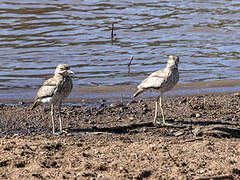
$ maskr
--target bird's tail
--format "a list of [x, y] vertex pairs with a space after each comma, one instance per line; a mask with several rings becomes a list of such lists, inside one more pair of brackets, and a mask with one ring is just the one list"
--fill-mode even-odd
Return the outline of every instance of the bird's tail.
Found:
[[140, 94], [144, 92], [144, 89], [140, 89], [135, 93], [134, 93], [133, 97], [136, 97]]
[[32, 110], [37, 107], [37, 106], [41, 104], [41, 101], [39, 100], [35, 100], [31, 109]]

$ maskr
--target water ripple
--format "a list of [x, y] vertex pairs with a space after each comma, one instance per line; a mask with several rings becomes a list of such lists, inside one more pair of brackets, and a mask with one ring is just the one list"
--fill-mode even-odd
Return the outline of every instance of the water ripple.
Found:
[[[4, 0], [1, 4], [0, 11], [0, 56], [1, 60], [0, 71], [0, 90], [32, 88], [36, 89], [44, 80], [52, 75], [56, 66], [60, 63], [68, 63], [76, 73], [77, 77], [74, 81], [75, 87], [83, 86], [135, 85], [153, 71], [163, 68], [169, 54], [176, 54], [180, 56], [180, 83], [212, 81], [222, 79], [238, 79], [240, 63], [239, 58], [239, 44], [237, 40], [240, 35], [240, 21], [239, 17], [240, 5], [238, 1], [217, 0], [213, 1], [173, 1], [167, 0], [163, 1], [155, 0], [150, 2], [145, 0], [135, 2], [127, 0], [117, 1], [102, 1], [98, 0], [90, 1], [67, 1], [43, 0], [35, 3], [29, 0], [20, 1], [12, 0], [8, 1]], [[112, 23], [115, 23], [115, 41], [111, 42], [110, 32]], [[127, 65], [132, 54], [134, 58], [131, 68], [131, 72], [129, 76]]]

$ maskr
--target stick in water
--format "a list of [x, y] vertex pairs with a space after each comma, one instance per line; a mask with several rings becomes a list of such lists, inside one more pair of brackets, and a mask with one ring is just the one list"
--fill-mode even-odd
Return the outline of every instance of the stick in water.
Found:
[[130, 73], [130, 66], [134, 57], [135, 56], [131, 56], [130, 59], [129, 63], [128, 64], [128, 73]]
[[114, 37], [114, 23], [112, 23], [111, 32], [111, 41], [113, 41]]

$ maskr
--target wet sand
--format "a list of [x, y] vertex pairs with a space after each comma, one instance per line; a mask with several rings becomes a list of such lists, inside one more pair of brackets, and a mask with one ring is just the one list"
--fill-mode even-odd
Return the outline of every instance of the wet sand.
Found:
[[[93, 102], [97, 102], [103, 100], [110, 102], [127, 101], [131, 101], [133, 93], [136, 91], [136, 86], [124, 85], [120, 85], [118, 86], [104, 86], [100, 87], [96, 86], [84, 86], [78, 87], [74, 86], [73, 90], [69, 97], [65, 102], [69, 105], [75, 105], [92, 104]], [[236, 79], [234, 80], [220, 80], [205, 82], [198, 82], [183, 84], [177, 84], [174, 89], [170, 91], [165, 93], [164, 96], [170, 97], [192, 95], [205, 94], [222, 93], [235, 92], [240, 89], [240, 80]], [[1, 94], [0, 101], [1, 103], [10, 104], [16, 104], [23, 102], [30, 105], [36, 95], [37, 89], [26, 88], [24, 89], [10, 89], [0, 90]], [[145, 92], [142, 97], [153, 97], [158, 94], [151, 92]]]
[[102, 102], [100, 106], [96, 107], [64, 106], [61, 113], [63, 117], [64, 127], [67, 133], [60, 135], [51, 135], [51, 126], [49, 106], [42, 106], [31, 112], [29, 105], [17, 105], [11, 106], [1, 105], [0, 148], [0, 179], [160, 179], [194, 179], [213, 176], [240, 179], [240, 97], [232, 94], [213, 94], [193, 96], [169, 97], [164, 99], [164, 106], [167, 122], [173, 124], [168, 127], [153, 124], [154, 108], [154, 102], [145, 100], [138, 100], [125, 103], [112, 103]]

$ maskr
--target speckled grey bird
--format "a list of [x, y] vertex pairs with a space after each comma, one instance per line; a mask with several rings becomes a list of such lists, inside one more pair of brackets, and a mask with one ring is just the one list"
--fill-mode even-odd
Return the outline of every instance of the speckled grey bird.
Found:
[[146, 90], [152, 90], [160, 92], [160, 94], [156, 100], [155, 101], [155, 110], [154, 123], [159, 123], [159, 121], [157, 121], [158, 109], [158, 99], [159, 101], [159, 106], [161, 110], [162, 118], [164, 126], [165, 125], [169, 125], [165, 122], [165, 118], [162, 106], [162, 99], [163, 93], [172, 89], [177, 83], [179, 79], [178, 65], [179, 61], [179, 57], [174, 55], [169, 55], [167, 65], [164, 69], [154, 72], [150, 75], [144, 80], [142, 82], [138, 87], [138, 91], [132, 96], [135, 97], [142, 93]]
[[73, 86], [72, 82], [72, 78], [71, 78], [74, 74], [71, 70], [70, 72], [70, 67], [66, 64], [59, 64], [56, 69], [53, 77], [45, 81], [38, 91], [33, 103], [32, 109], [43, 103], [47, 103], [51, 104], [51, 111], [52, 129], [52, 133], [55, 134], [55, 122], [54, 118], [55, 114], [54, 106], [58, 104], [59, 104], [58, 108], [59, 114], [59, 120], [60, 132], [63, 132], [62, 125], [61, 113], [61, 109], [62, 101], [69, 96]]

